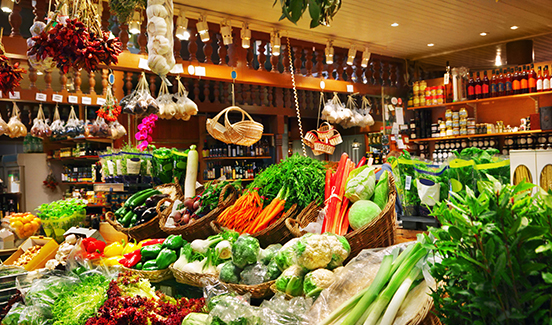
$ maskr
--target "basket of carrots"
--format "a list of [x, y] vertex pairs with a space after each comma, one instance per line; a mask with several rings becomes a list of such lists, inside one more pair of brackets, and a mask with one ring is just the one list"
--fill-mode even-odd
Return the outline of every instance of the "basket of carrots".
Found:
[[[347, 154], [343, 154], [334, 174], [333, 169], [328, 169], [326, 173], [325, 200], [326, 204], [324, 220], [322, 226], [322, 232], [329, 232], [345, 236], [351, 246], [350, 258], [354, 257], [362, 250], [368, 248], [386, 247], [394, 244], [396, 227], [395, 203], [397, 198], [394, 178], [390, 172], [384, 172], [376, 185], [376, 174], [378, 169], [368, 166], [363, 166], [366, 162], [364, 158], [356, 165], [348, 158]], [[296, 238], [305, 234], [304, 228], [310, 223], [316, 221], [320, 209], [313, 205], [300, 212], [297, 217], [287, 221], [286, 225], [288, 229]]]
[[[195, 198], [190, 198], [186, 199], [182, 202], [179, 200], [171, 201], [169, 207], [164, 210], [160, 215], [159, 222], [160, 229], [169, 234], [181, 235], [188, 240], [203, 239], [215, 234], [213, 230], [209, 225], [222, 211], [235, 202], [239, 195], [239, 185], [224, 182], [219, 184], [207, 184], [203, 193]], [[186, 215], [187, 211], [192, 211], [192, 213]]]
[[232, 229], [241, 234], [247, 233], [258, 239], [263, 247], [276, 243], [284, 243], [294, 237], [285, 224], [286, 220], [293, 217], [297, 211], [302, 209], [314, 201], [321, 205], [323, 200], [325, 169], [324, 163], [314, 159], [297, 154], [277, 164], [269, 167], [257, 176], [244, 193], [234, 204], [226, 208], [211, 224], [215, 232], [220, 232], [224, 229]]

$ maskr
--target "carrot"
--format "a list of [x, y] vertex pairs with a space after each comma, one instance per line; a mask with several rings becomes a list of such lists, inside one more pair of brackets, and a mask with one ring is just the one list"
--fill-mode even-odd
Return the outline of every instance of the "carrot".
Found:
[[277, 204], [275, 208], [271, 210], [267, 216], [261, 221], [259, 223], [251, 233], [255, 233], [263, 229], [276, 217], [284, 210], [285, 202], [285, 200], [280, 200]]

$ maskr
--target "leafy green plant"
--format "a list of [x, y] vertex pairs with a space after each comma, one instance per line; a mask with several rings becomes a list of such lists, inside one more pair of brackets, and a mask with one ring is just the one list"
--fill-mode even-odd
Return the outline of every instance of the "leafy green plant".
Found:
[[552, 266], [550, 262], [552, 255], [552, 193], [542, 193], [536, 198], [531, 196], [532, 183], [521, 183], [515, 186], [509, 185], [504, 186], [494, 177], [486, 175], [489, 180], [479, 182], [480, 195], [476, 196], [471, 188], [467, 187], [464, 195], [452, 193], [450, 201], [441, 204], [434, 209], [433, 213], [444, 226], [440, 229], [431, 229], [431, 233], [436, 237], [434, 252], [443, 259], [432, 267], [431, 272], [440, 285], [432, 294], [437, 314], [444, 324], [550, 324], [552, 319]]
[[[343, 1], [339, 0], [280, 0], [280, 4], [282, 8], [282, 15], [279, 20], [287, 19], [296, 25], [299, 20], [307, 9], [311, 18], [310, 28], [314, 28], [320, 25], [324, 25], [328, 26], [341, 7]], [[275, 0], [273, 7], [277, 4], [279, 0]]]

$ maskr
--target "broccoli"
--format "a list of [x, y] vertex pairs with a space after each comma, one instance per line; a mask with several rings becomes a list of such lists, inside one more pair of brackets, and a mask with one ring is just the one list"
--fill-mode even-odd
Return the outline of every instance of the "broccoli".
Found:
[[329, 242], [328, 236], [316, 234], [306, 234], [299, 239], [296, 250], [298, 258], [297, 264], [308, 270], [312, 270], [320, 268], [324, 268], [331, 262], [332, 258], [330, 240]]
[[240, 277], [240, 273], [242, 270], [236, 266], [230, 261], [226, 261], [223, 265], [220, 271], [219, 278], [222, 281], [228, 283], [232, 283], [236, 284], [239, 283]]
[[325, 233], [324, 235], [328, 240], [330, 244], [331, 256], [331, 260], [327, 267], [329, 269], [333, 269], [342, 265], [343, 263], [348, 257], [350, 253], [351, 249], [350, 245], [345, 237], [337, 235], [330, 233]]
[[325, 269], [317, 269], [307, 274], [304, 279], [303, 286], [303, 291], [307, 297], [317, 297], [322, 290], [328, 288], [335, 280], [335, 275], [332, 271]]
[[303, 294], [303, 280], [304, 272], [302, 268], [297, 265], [293, 265], [284, 271], [276, 281], [275, 284], [276, 289], [292, 296], [299, 296]]
[[277, 253], [282, 247], [282, 245], [280, 244], [271, 244], [273, 245], [269, 245], [265, 250], [261, 249], [261, 251], [259, 255], [259, 259], [263, 264], [268, 265]]
[[232, 260], [235, 265], [240, 268], [244, 268], [246, 266], [257, 262], [258, 257], [260, 249], [260, 245], [258, 239], [247, 235], [241, 235], [237, 240], [232, 247]]
[[274, 257], [274, 259], [278, 266], [281, 271], [283, 271], [293, 265], [297, 263], [296, 246], [300, 238], [294, 238], [286, 243], [276, 254]]
[[265, 281], [271, 281], [276, 279], [280, 276], [282, 272], [279, 268], [275, 260], [273, 259], [268, 265], [268, 270], [266, 274], [266, 278]]
[[256, 285], [265, 282], [266, 275], [268, 271], [267, 266], [260, 262], [246, 266], [240, 274], [241, 279], [240, 283], [247, 285]]

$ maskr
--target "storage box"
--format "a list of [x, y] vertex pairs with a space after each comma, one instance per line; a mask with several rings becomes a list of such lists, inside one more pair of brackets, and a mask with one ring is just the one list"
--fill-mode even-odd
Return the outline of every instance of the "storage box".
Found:
[[14, 234], [12, 232], [5, 228], [4, 228], [0, 230], [0, 249], [10, 249], [14, 248], [14, 244], [15, 238]]
[[106, 241], [98, 230], [94, 229], [80, 227], [76, 226], [78, 227], [73, 227], [71, 228], [63, 234], [64, 238], [71, 234], [73, 234], [79, 238], [94, 238], [101, 241], [106, 242]]
[[19, 247], [17, 251], [8, 258], [4, 263], [6, 265], [13, 265], [18, 259], [22, 254], [32, 247], [36, 245], [42, 246], [38, 254], [28, 263], [23, 267], [28, 271], [37, 270], [35, 269], [43, 268], [48, 260], [54, 258], [57, 251], [59, 245], [57, 243], [53, 238], [51, 238], [40, 236], [31, 236]]

